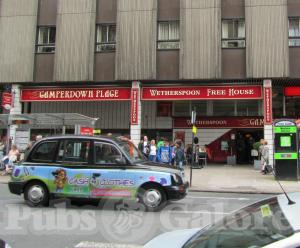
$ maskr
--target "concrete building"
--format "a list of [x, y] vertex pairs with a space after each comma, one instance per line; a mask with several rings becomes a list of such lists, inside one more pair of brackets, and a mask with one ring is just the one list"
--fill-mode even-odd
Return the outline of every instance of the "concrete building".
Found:
[[[248, 163], [251, 143], [265, 137], [272, 148], [272, 118], [292, 117], [297, 119], [300, 102], [300, 83], [300, 1], [296, 0], [0, 0], [0, 86], [2, 92], [11, 92], [14, 103], [11, 110], [2, 109], [4, 113], [79, 113], [99, 119], [95, 125], [104, 133], [129, 134], [136, 143], [144, 133], [151, 137], [181, 138], [188, 144], [192, 143], [191, 136], [190, 112], [196, 107], [197, 115], [198, 137], [201, 145], [207, 144], [213, 151], [213, 162], [224, 162], [228, 156], [237, 154], [238, 163]], [[31, 133], [51, 133], [52, 130], [40, 128]]]

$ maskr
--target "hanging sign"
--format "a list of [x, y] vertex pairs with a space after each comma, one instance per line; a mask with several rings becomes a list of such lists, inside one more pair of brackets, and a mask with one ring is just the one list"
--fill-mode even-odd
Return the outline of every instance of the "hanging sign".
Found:
[[131, 125], [138, 125], [138, 115], [139, 99], [139, 89], [137, 88], [133, 88], [131, 91]]
[[3, 92], [2, 97], [2, 107], [7, 110], [10, 110], [12, 106], [12, 93], [8, 92]]
[[269, 80], [265, 80], [264, 85], [264, 123], [268, 125], [272, 125], [273, 124], [272, 103], [272, 92], [271, 83]]

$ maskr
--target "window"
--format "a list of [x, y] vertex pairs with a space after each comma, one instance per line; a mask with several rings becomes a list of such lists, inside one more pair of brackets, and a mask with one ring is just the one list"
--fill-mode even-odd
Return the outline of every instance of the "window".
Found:
[[197, 116], [206, 116], [207, 114], [207, 101], [191, 101], [191, 108], [193, 111], [195, 107], [196, 109]]
[[300, 97], [286, 97], [286, 116], [292, 118], [299, 118], [300, 101]]
[[57, 142], [55, 141], [51, 141], [47, 142], [44, 142], [37, 147], [33, 152], [29, 159], [29, 161], [36, 162], [53, 162], [56, 150], [57, 144]]
[[160, 117], [168, 117], [172, 116], [172, 102], [157, 102], [157, 116]]
[[89, 154], [90, 146], [90, 141], [84, 141], [68, 140], [70, 141], [61, 142], [59, 148], [58, 159], [56, 159], [60, 162], [67, 162], [84, 163], [88, 163]]
[[213, 102], [213, 110], [214, 116], [235, 116], [235, 101], [229, 100], [218, 100]]
[[100, 24], [102, 25], [97, 25], [96, 44], [96, 52], [104, 52], [115, 51], [116, 43], [116, 25], [114, 24]]
[[259, 101], [255, 100], [239, 100], [236, 102], [237, 112], [237, 116], [259, 116], [259, 108], [260, 106]]
[[48, 27], [42, 26], [44, 27], [38, 27], [38, 32], [36, 48], [36, 52], [39, 53], [53, 53], [55, 50], [55, 45], [56, 31], [56, 27]]
[[173, 115], [176, 116], [180, 117], [181, 116], [183, 117], [190, 116], [191, 109], [190, 106], [190, 101], [175, 101], [173, 106], [174, 111]]
[[117, 163], [116, 159], [120, 159], [122, 157], [120, 153], [117, 149], [117, 148], [113, 146], [110, 144], [101, 143], [96, 142], [94, 145], [95, 163], [98, 164], [104, 165], [109, 164], [117, 164]]
[[299, 17], [297, 18], [290, 18], [289, 21], [289, 46], [300, 46], [300, 19]]
[[230, 20], [222, 20], [222, 48], [244, 48], [245, 46], [245, 21], [242, 19], [232, 19]]
[[178, 49], [180, 48], [179, 39], [179, 21], [166, 21], [162, 22], [159, 22], [158, 25], [158, 41], [157, 48], [160, 49]]

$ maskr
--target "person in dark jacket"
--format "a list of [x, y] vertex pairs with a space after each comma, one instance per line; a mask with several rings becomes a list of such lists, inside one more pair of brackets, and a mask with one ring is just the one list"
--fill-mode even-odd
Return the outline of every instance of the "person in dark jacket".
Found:
[[184, 156], [184, 150], [182, 149], [182, 145], [181, 141], [179, 141], [175, 143], [175, 158], [174, 156], [175, 165], [178, 169], [183, 170]]

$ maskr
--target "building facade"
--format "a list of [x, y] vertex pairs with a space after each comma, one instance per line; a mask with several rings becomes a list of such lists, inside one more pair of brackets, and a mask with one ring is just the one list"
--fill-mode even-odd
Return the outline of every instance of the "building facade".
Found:
[[[0, 86], [2, 92], [11, 92], [14, 104], [10, 110], [3, 109], [3, 113], [78, 113], [99, 119], [95, 125], [102, 133], [129, 134], [136, 143], [145, 134], [152, 138], [165, 137], [170, 139], [181, 138], [189, 145], [192, 141], [190, 114], [194, 108], [197, 113], [197, 135], [201, 145], [207, 144], [213, 151], [212, 162], [224, 162], [228, 156], [236, 155], [239, 163], [249, 163], [252, 142], [265, 137], [272, 148], [272, 118], [297, 118], [300, 105], [300, 91], [297, 87], [300, 75], [300, 1], [296, 0], [0, 0]], [[36, 132], [51, 132], [41, 127]]]

